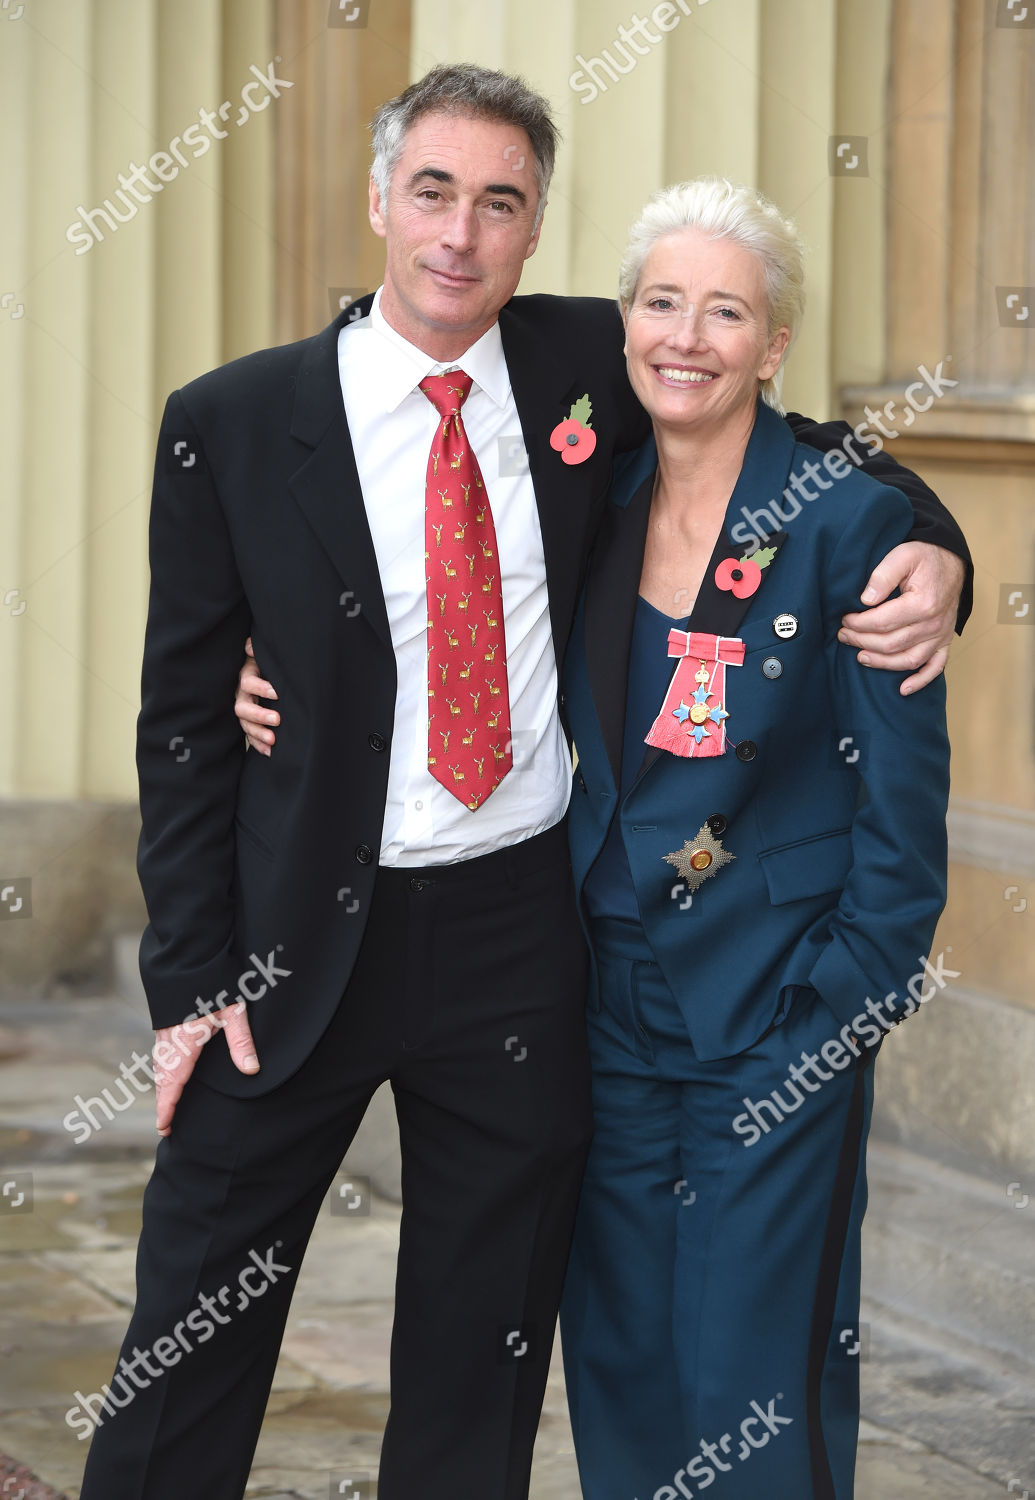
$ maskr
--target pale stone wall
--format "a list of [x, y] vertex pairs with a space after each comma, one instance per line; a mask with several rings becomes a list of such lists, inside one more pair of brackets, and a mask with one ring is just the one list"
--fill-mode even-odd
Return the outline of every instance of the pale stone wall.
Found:
[[[0, 195], [0, 293], [14, 295], [0, 315], [0, 661], [6, 709], [0, 717], [0, 795], [34, 798], [134, 798], [133, 744], [147, 586], [146, 527], [157, 424], [167, 392], [201, 371], [273, 339], [273, 161], [275, 100], [238, 127], [235, 120], [251, 63], [263, 71], [274, 56], [272, 5], [265, 0], [97, 0], [83, 4], [37, 0], [0, 15]], [[186, 167], [168, 155], [147, 172], [170, 177], [151, 197], [138, 177], [138, 197], [114, 204], [126, 223], [94, 218], [102, 243], [81, 228], [73, 244], [65, 232], [116, 193], [119, 175], [169, 149], [205, 108], [217, 112], [225, 99], [235, 103], [202, 155], [179, 145]]]

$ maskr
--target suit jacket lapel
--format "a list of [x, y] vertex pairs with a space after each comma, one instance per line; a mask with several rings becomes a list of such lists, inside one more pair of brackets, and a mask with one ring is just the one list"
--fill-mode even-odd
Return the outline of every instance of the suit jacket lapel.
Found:
[[[689, 621], [689, 630], [735, 637], [743, 620], [778, 562], [776, 555], [762, 572], [759, 588], [751, 595], [740, 599], [730, 590], [720, 589], [715, 580], [715, 572], [721, 562], [728, 558], [740, 559], [751, 554], [756, 546], [735, 542], [731, 534], [745, 523], [736, 521], [738, 516], [759, 515], [762, 506], [771, 505], [785, 487], [793, 455], [794, 437], [786, 423], [773, 409], [758, 401], [755, 421], [738, 478], [727, 507], [723, 526], [708, 564]], [[787, 531], [766, 531], [765, 546], [779, 552], [787, 540]]]
[[[610, 527], [606, 539], [608, 552], [618, 551], [618, 558], [600, 557], [598, 577], [610, 578], [614, 593], [609, 600], [594, 581], [596, 633], [590, 629], [591, 586], [587, 580], [586, 626], [589, 675], [608, 754], [619, 788], [631, 635], [649, 515], [656, 451], [652, 439], [632, 457], [624, 476], [617, 467], [613, 498], [623, 514], [635, 513], [621, 533]], [[726, 558], [740, 559], [755, 549], [733, 541], [731, 532], [739, 528], [736, 517], [750, 515], [782, 494], [793, 459], [794, 437], [784, 420], [760, 401], [744, 461], [689, 619], [688, 629], [733, 638], [779, 560], [779, 553], [789, 537], [784, 529], [766, 535], [765, 544], [776, 552], [762, 574], [758, 590], [744, 599], [717, 587], [715, 571]], [[667, 751], [646, 745], [637, 780]], [[598, 655], [594, 669], [593, 657], [598, 632], [604, 640], [611, 629], [609, 661]], [[631, 501], [624, 498], [647, 464], [652, 465], [649, 477], [642, 479]], [[630, 578], [634, 578], [631, 596], [622, 598]]]
[[556, 659], [560, 669], [580, 582], [585, 536], [584, 524], [574, 524], [572, 518], [590, 505], [593, 491], [599, 491], [601, 480], [597, 461], [567, 466], [549, 445], [549, 435], [587, 389], [584, 376], [580, 389], [572, 384], [572, 370], [559, 350], [544, 344], [542, 327], [531, 327], [517, 302], [505, 305], [499, 316], [502, 343], [533, 483], [545, 559], [549, 603]]
[[298, 373], [291, 433], [312, 451], [290, 480], [290, 490], [347, 586], [342, 593], [342, 603], [353, 615], [358, 612], [390, 649], [391, 636], [384, 596], [342, 398], [337, 359], [338, 333], [344, 324], [368, 313], [374, 294], [359, 301], [308, 342]]
[[[759, 587], [754, 594], [739, 599], [731, 590], [721, 590], [715, 580], [715, 573], [722, 562], [730, 558], [739, 559], [753, 551], [733, 542], [729, 536], [728, 527], [724, 525], [707, 566], [688, 624], [688, 630], [730, 637], [735, 637], [745, 616], [764, 586], [776, 561], [775, 555], [767, 567], [762, 569]], [[787, 533], [782, 530], [767, 537], [765, 545], [777, 554], [787, 540]]]
[[642, 448], [616, 462], [612, 496], [590, 564], [586, 582], [585, 621], [585, 653], [589, 683], [616, 789], [620, 787], [629, 663], [632, 634], [656, 470], [656, 450], [652, 438]]

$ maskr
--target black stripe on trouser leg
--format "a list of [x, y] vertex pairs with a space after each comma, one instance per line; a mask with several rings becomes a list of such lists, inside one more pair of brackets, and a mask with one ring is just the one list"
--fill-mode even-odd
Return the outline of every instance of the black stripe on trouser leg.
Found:
[[823, 1434], [821, 1409], [822, 1381], [828, 1352], [846, 1240], [859, 1170], [859, 1159], [865, 1111], [865, 1075], [872, 1062], [868, 1060], [856, 1069], [823, 1243], [811, 1321], [806, 1392], [807, 1419], [812, 1475], [812, 1500], [836, 1500], [834, 1482]]

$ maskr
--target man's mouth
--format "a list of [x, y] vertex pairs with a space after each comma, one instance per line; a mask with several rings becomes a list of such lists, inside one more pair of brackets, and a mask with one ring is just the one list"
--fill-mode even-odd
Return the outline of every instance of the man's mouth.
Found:
[[477, 277], [466, 274], [433, 267], [427, 267], [428, 272], [444, 284], [455, 287], [465, 287], [474, 285], [479, 281]]

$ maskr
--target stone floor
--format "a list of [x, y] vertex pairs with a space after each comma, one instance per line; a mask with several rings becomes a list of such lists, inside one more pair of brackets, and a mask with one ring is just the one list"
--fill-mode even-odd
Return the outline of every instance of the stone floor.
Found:
[[[33, 1487], [30, 1474], [67, 1497], [77, 1497], [85, 1446], [64, 1419], [76, 1391], [93, 1392], [109, 1377], [132, 1299], [134, 1240], [153, 1141], [150, 1093], [77, 1145], [61, 1123], [79, 1095], [97, 1094], [146, 1034], [115, 1000], [0, 1008], [0, 1442], [0, 1452], [22, 1468], [0, 1465], [1, 1500], [45, 1500], [50, 1491]], [[301, 1276], [248, 1495], [315, 1500], [340, 1493], [352, 1500], [373, 1496], [380, 1433], [387, 1409], [386, 1379], [399, 1208], [371, 1195], [354, 1217], [325, 1205]], [[948, 1433], [958, 1425], [952, 1401], [972, 1409], [967, 1390], [940, 1393], [938, 1357], [921, 1366], [911, 1348], [884, 1363], [874, 1357], [863, 1371], [879, 1421], [863, 1424], [857, 1500], [1003, 1500], [1011, 1494], [1022, 1500], [1035, 1473], [1009, 1475], [945, 1441], [935, 1452], [916, 1437], [940, 1427], [918, 1407], [918, 1391]], [[577, 1500], [580, 1495], [565, 1408], [562, 1375], [556, 1353], [535, 1458], [533, 1500]], [[996, 1408], [1009, 1407], [1009, 1388], [991, 1395]]]

